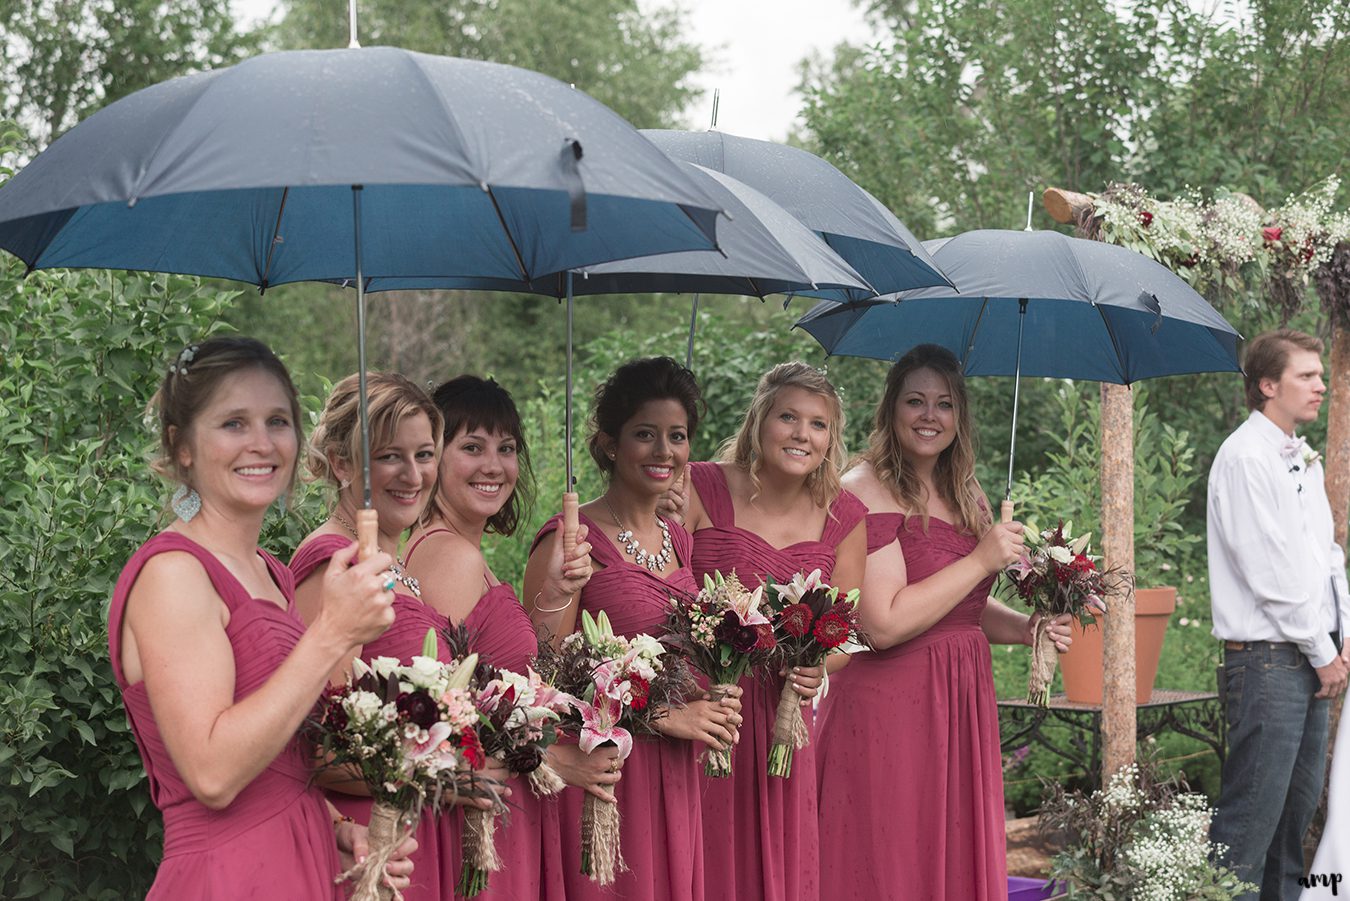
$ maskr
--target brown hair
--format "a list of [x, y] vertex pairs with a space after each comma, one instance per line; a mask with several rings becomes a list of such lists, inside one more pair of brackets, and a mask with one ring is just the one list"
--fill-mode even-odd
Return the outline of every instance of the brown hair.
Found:
[[871, 465], [879, 481], [888, 488], [907, 513], [920, 513], [925, 530], [928, 522], [922, 486], [912, 466], [905, 458], [895, 430], [895, 411], [906, 377], [919, 369], [931, 369], [947, 380], [955, 414], [956, 434], [951, 444], [940, 455], [935, 468], [934, 479], [939, 496], [956, 510], [961, 521], [955, 524], [981, 536], [993, 522], [981, 503], [982, 494], [975, 476], [975, 439], [964, 378], [959, 361], [948, 349], [934, 344], [923, 344], [912, 349], [897, 361], [888, 372], [883, 397], [877, 408], [867, 450], [859, 457]]
[[[352, 374], [338, 382], [331, 391], [313, 434], [307, 456], [307, 465], [313, 480], [324, 480], [337, 487], [341, 486], [329, 460], [340, 460], [358, 469], [362, 467], [359, 415], [359, 376]], [[421, 413], [427, 415], [435, 441], [438, 460], [443, 441], [443, 421], [440, 411], [423, 389], [399, 373], [369, 372], [367, 378], [368, 416], [372, 451], [392, 441], [399, 425], [405, 418]]]
[[1262, 410], [1267, 399], [1263, 393], [1260, 384], [1263, 379], [1278, 381], [1286, 369], [1290, 352], [1294, 350], [1310, 351], [1320, 356], [1323, 351], [1323, 342], [1314, 336], [1293, 329], [1283, 328], [1259, 334], [1247, 344], [1243, 359], [1245, 401], [1249, 410]]
[[620, 365], [611, 376], [596, 389], [589, 427], [588, 449], [600, 470], [608, 475], [614, 468], [614, 463], [605, 452], [602, 443], [602, 436], [617, 438], [622, 428], [636, 413], [639, 407], [648, 401], [670, 399], [680, 403], [686, 412], [688, 433], [691, 439], [695, 434], [704, 402], [696, 379], [691, 371], [670, 357], [655, 357], [632, 360]]
[[[510, 394], [494, 380], [465, 374], [447, 381], [434, 390], [431, 398], [444, 417], [443, 440], [448, 443], [461, 433], [482, 429], [492, 433], [505, 433], [516, 442], [516, 455], [519, 462], [519, 476], [515, 489], [499, 511], [487, 520], [485, 531], [511, 536], [532, 508], [535, 488], [529, 453], [519, 413]], [[434, 516], [446, 517], [438, 493], [434, 493], [422, 519], [424, 524]]]
[[[304, 451], [304, 436], [301, 425], [301, 411], [297, 393], [286, 367], [266, 345], [256, 339], [239, 336], [219, 336], [185, 347], [170, 363], [168, 372], [149, 404], [158, 418], [160, 437], [159, 450], [151, 462], [152, 470], [170, 480], [190, 486], [189, 474], [179, 462], [180, 451], [188, 440], [196, 417], [209, 403], [225, 380], [249, 369], [258, 369], [274, 376], [281, 385], [287, 397], [298, 450]], [[299, 462], [298, 454], [289, 484], [293, 487]]]
[[754, 491], [753, 497], [758, 497], [760, 490], [758, 474], [764, 462], [760, 434], [764, 423], [780, 391], [793, 386], [825, 399], [830, 411], [828, 443], [822, 464], [807, 477], [806, 484], [815, 503], [826, 508], [839, 495], [841, 488], [840, 477], [847, 459], [843, 436], [845, 417], [842, 404], [834, 387], [823, 372], [803, 362], [791, 361], [776, 365], [761, 377], [737, 435], [725, 442], [721, 450], [721, 459], [745, 470], [749, 475]]

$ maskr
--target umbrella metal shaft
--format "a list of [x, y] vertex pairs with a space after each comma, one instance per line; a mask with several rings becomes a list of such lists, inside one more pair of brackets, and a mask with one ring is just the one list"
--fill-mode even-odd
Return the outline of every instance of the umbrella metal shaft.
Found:
[[688, 340], [687, 344], [686, 361], [685, 365], [686, 369], [692, 369], [692, 357], [697, 321], [697, 316], [699, 301], [699, 293], [695, 292], [693, 296]]
[[352, 185], [354, 223], [355, 271], [357, 307], [359, 418], [361, 438], [363, 509], [372, 508], [372, 498], [370, 472], [370, 433], [368, 415], [366, 338], [366, 305], [362, 269], [361, 226], [361, 185]]
[[1019, 325], [1015, 365], [1014, 403], [1013, 407], [1008, 476], [1005, 494], [1005, 500], [1011, 501], [1011, 491], [1013, 480], [1018, 411], [1020, 396], [1020, 383], [1024, 325], [1028, 302], [1027, 298], [1020, 298], [1019, 303]]

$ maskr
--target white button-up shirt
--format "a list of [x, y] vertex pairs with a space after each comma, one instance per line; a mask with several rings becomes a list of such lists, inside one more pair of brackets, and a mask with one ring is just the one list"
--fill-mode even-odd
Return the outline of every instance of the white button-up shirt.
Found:
[[1316, 668], [1331, 663], [1337, 653], [1328, 633], [1350, 623], [1350, 592], [1347, 588], [1343, 550], [1334, 542], [1334, 528], [1320, 460], [1307, 464], [1301, 445], [1261, 412], [1256, 411], [1225, 440], [1213, 462], [1208, 483], [1208, 557], [1215, 637], [1223, 640], [1293, 642]]

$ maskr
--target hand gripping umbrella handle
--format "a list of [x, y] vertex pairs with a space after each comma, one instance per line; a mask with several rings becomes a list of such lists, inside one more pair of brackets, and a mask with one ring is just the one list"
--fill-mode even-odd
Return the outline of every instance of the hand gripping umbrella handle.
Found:
[[1005, 498], [1001, 503], [1001, 523], [1008, 523], [1013, 520], [1014, 508], [1013, 500]]
[[372, 508], [364, 508], [357, 511], [356, 515], [357, 539], [359, 548], [358, 552], [361, 559], [366, 559], [379, 552], [378, 539], [378, 513]]
[[563, 523], [563, 533], [562, 531], [564, 565], [575, 555], [579, 522], [579, 498], [577, 492], [565, 492], [562, 499]]

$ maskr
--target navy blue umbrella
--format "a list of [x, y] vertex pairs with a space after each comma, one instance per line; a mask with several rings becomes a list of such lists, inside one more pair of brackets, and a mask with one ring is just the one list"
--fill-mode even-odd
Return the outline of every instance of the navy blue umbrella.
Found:
[[[73, 128], [0, 189], [0, 245], [29, 266], [120, 268], [225, 277], [265, 287], [300, 280], [353, 280], [357, 286], [359, 348], [364, 402], [365, 278], [410, 276], [521, 279], [596, 263], [648, 254], [713, 248], [717, 205], [688, 175], [608, 108], [559, 81], [514, 67], [382, 48], [267, 53], [228, 68], [173, 79], [120, 99]], [[369, 443], [362, 403], [363, 449]]]
[[1209, 303], [1173, 272], [1150, 258], [1118, 246], [1070, 237], [1054, 231], [979, 230], [924, 244], [960, 290], [925, 288], [854, 304], [819, 303], [796, 323], [832, 354], [894, 360], [921, 343], [941, 344], [958, 356], [967, 375], [1009, 375], [1015, 378], [1008, 486], [1011, 490], [1020, 376], [1025, 375], [1129, 384], [1144, 378], [1213, 371], [1241, 372], [1237, 356], [1238, 334]]

